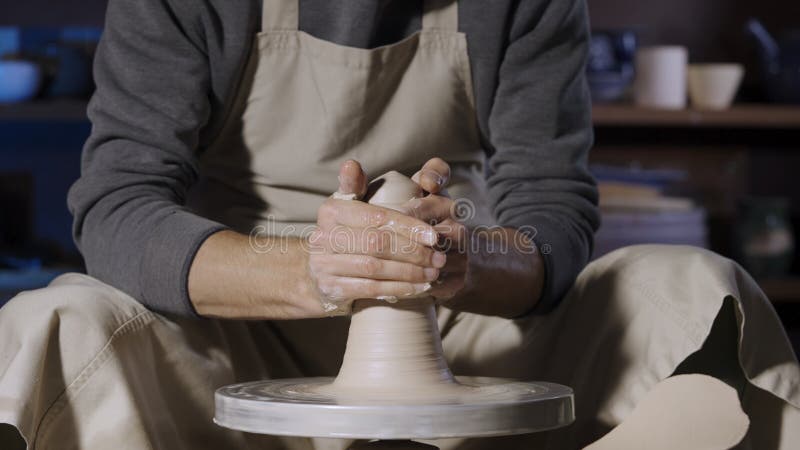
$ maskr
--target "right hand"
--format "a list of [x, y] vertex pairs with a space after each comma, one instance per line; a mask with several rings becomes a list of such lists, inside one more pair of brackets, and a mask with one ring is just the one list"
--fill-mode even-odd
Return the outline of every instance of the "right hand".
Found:
[[[329, 315], [349, 314], [353, 300], [368, 298], [402, 298], [422, 293], [430, 288], [430, 283], [438, 278], [440, 269], [445, 265], [446, 255], [431, 248], [437, 243], [438, 235], [433, 226], [406, 214], [362, 202], [330, 198], [318, 209], [317, 228], [309, 238], [310, 252], [308, 263], [309, 279], [320, 302]], [[362, 198], [367, 188], [366, 176], [359, 163], [351, 160], [343, 163], [340, 169], [338, 193]]]

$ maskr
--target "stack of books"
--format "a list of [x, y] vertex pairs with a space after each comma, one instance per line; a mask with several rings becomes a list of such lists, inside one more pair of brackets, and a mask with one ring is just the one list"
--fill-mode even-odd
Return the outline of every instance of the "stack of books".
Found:
[[708, 244], [707, 237], [706, 210], [687, 197], [669, 195], [667, 192], [686, 178], [686, 172], [675, 170], [650, 170], [604, 166], [593, 166], [592, 170], [598, 181], [600, 196], [601, 226], [595, 237], [593, 259], [625, 246], [641, 244], [665, 244], [690, 245], [706, 248]]

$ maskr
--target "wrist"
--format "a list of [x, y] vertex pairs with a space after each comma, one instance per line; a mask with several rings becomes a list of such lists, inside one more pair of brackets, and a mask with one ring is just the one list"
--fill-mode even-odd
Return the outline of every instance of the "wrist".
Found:
[[449, 306], [454, 309], [481, 314], [512, 318], [524, 316], [535, 308], [543, 292], [544, 280], [544, 263], [536, 246], [526, 235], [513, 228], [491, 228], [485, 231], [470, 232], [471, 239], [478, 240], [467, 246], [469, 253], [464, 290]]
[[327, 316], [319, 299], [319, 294], [315, 279], [310, 270], [309, 261], [310, 257], [307, 242], [300, 242], [296, 249], [296, 257], [292, 264], [292, 271], [293, 287], [289, 293], [290, 297], [288, 300], [291, 304], [296, 305], [302, 316], [310, 318]]
[[238, 319], [297, 319], [323, 316], [322, 308], [310, 292], [307, 267], [308, 253], [296, 238], [286, 238], [267, 236], [256, 242], [250, 237], [230, 231], [223, 231], [212, 236], [204, 242], [197, 254], [190, 270], [189, 281], [190, 298], [197, 313], [206, 317]]

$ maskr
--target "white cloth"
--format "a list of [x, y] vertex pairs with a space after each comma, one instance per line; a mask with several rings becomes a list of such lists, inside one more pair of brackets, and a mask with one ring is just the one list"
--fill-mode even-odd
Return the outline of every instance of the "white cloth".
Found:
[[[651, 388], [670, 375], [694, 353], [700, 351], [710, 363], [706, 370], [728, 378], [730, 365], [741, 368], [743, 406], [752, 423], [743, 449], [794, 449], [800, 441], [800, 369], [771, 306], [752, 280], [734, 263], [709, 252], [688, 247], [636, 246], [615, 252], [587, 266], [563, 304], [550, 315], [509, 320], [441, 310], [440, 319], [445, 354], [455, 374], [503, 376], [558, 382], [575, 388], [577, 423], [565, 429], [534, 435], [474, 440], [437, 441], [442, 448], [578, 448], [595, 440], [624, 419]], [[213, 391], [222, 385], [259, 379], [336, 374], [349, 322], [344, 318], [286, 322], [246, 322], [166, 318], [146, 310], [130, 297], [85, 275], [69, 274], [58, 278], [47, 288], [21, 294], [0, 310], [0, 423], [13, 424], [35, 449], [217, 449], [314, 448], [311, 440], [247, 435], [213, 425]], [[724, 346], [733, 346], [739, 358], [714, 360], [714, 355], [728, 353]], [[345, 443], [317, 441], [316, 448], [341, 448]], [[732, 331], [718, 324], [727, 319], [721, 313], [736, 325]]]

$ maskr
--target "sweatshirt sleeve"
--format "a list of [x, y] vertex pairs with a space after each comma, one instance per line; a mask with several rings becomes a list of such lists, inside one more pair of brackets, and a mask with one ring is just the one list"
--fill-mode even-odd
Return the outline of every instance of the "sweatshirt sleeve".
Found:
[[94, 72], [97, 88], [88, 108], [92, 131], [83, 151], [81, 177], [70, 190], [67, 202], [74, 217], [73, 235], [84, 257], [89, 274], [127, 293], [155, 311], [184, 315], [194, 314], [187, 292], [188, 271], [196, 252], [204, 239], [224, 226], [193, 214], [184, 206], [188, 190], [198, 178], [196, 154], [199, 132], [208, 120], [210, 112], [208, 96], [210, 80], [208, 62], [203, 45], [202, 32], [190, 5], [179, 5], [177, 0], [111, 0], [108, 6], [105, 31], [97, 51]]
[[508, 44], [499, 71], [499, 81], [489, 120], [489, 141], [493, 149], [488, 172], [489, 193], [500, 225], [526, 229], [531, 233], [544, 259], [546, 278], [543, 295], [534, 313], [543, 313], [552, 309], [572, 285], [577, 275], [587, 263], [592, 251], [594, 230], [599, 226], [596, 185], [587, 168], [588, 153], [593, 141], [590, 101], [584, 73], [588, 36], [588, 21], [585, 0], [556, 0], [534, 1], [521, 0], [513, 16]]

